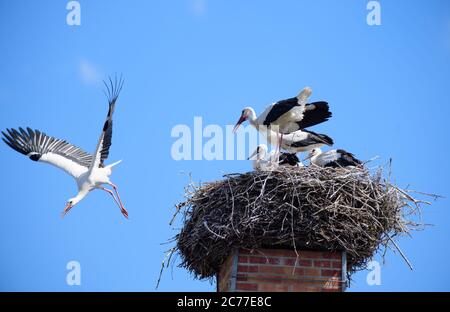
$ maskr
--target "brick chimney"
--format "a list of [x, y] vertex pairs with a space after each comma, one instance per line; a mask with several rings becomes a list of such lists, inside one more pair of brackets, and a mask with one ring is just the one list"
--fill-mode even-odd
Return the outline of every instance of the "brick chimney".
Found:
[[340, 292], [345, 291], [346, 283], [346, 252], [337, 252], [302, 250], [295, 251], [283, 249], [257, 249], [252, 252], [241, 249], [234, 251], [223, 264], [217, 277], [217, 291], [224, 292], [266, 291], [271, 292]]

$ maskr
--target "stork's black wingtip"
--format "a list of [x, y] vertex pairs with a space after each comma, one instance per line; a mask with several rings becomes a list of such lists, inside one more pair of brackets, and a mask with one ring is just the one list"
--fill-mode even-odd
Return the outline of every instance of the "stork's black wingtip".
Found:
[[115, 73], [114, 76], [108, 76], [108, 78], [102, 81], [105, 87], [107, 89], [103, 91], [107, 98], [109, 103], [112, 104], [117, 100], [122, 89], [124, 82], [123, 76], [121, 73], [119, 77], [117, 73]]

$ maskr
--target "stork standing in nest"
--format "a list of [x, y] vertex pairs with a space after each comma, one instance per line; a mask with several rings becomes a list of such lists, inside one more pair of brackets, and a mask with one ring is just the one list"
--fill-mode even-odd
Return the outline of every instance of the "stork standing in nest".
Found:
[[[118, 192], [117, 186], [110, 181], [110, 177], [113, 167], [121, 161], [105, 166], [104, 162], [108, 157], [111, 144], [113, 122], [112, 118], [114, 111], [116, 102], [123, 85], [123, 79], [116, 76], [113, 80], [109, 77], [109, 84], [105, 83], [109, 107], [108, 113], [94, 155], [90, 154], [75, 146], [63, 140], [51, 137], [42, 132], [28, 128], [25, 130], [19, 127], [19, 130], [11, 129], [6, 129], [7, 133], [2, 131], [3, 137], [3, 141], [14, 150], [27, 156], [32, 160], [51, 164], [63, 170], [75, 179], [78, 187], [78, 194], [74, 197], [68, 200], [63, 212], [62, 216], [66, 215], [72, 207], [78, 203], [88, 195], [91, 190], [98, 189], [103, 190], [111, 195], [125, 217], [128, 218], [128, 213], [123, 205]], [[114, 194], [113, 191], [104, 187], [105, 184], [111, 186], [114, 190]]]
[[260, 132], [264, 127], [279, 134], [279, 141], [277, 145], [278, 149], [281, 147], [284, 135], [313, 126], [328, 120], [332, 115], [329, 109], [328, 103], [323, 101], [308, 104], [306, 103], [312, 92], [311, 88], [305, 87], [297, 96], [289, 99], [279, 101], [266, 108], [262, 114], [257, 117], [254, 109], [250, 107], [244, 108], [239, 119], [234, 128], [233, 133], [237, 130], [241, 124], [247, 120]]

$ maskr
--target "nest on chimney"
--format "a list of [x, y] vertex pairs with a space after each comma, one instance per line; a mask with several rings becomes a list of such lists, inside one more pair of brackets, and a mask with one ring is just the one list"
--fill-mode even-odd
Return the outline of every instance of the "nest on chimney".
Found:
[[186, 268], [197, 278], [201, 279], [214, 277], [218, 272], [221, 265], [234, 249], [241, 248], [252, 250], [260, 248], [287, 248], [296, 250], [315, 249], [334, 251], [347, 251], [348, 274], [364, 267], [377, 251], [391, 247], [396, 249], [410, 265], [395, 242], [396, 238], [422, 226], [419, 218], [421, 205], [431, 203], [412, 198], [413, 191], [401, 189], [390, 183], [390, 177], [385, 177], [382, 167], [371, 171], [364, 168], [351, 167], [343, 168], [323, 168], [314, 165], [302, 168], [281, 167], [275, 171], [225, 175], [223, 180], [196, 185], [191, 182], [185, 189], [186, 201], [177, 205], [177, 213], [182, 212], [184, 218], [181, 230], [174, 238], [177, 246], [170, 250], [170, 255], [177, 251], [181, 257], [180, 266]]

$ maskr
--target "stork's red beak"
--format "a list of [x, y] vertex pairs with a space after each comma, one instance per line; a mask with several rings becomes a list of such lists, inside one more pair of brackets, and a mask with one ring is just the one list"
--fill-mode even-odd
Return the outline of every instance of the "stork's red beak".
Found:
[[258, 154], [258, 150], [256, 150], [246, 159], [248, 160], [252, 160], [257, 159], [254, 157]]
[[234, 128], [233, 129], [233, 133], [235, 133], [239, 127], [247, 118], [243, 115], [239, 118], [239, 119]]
[[64, 209], [64, 210], [61, 215], [62, 218], [66, 215], [73, 206], [72, 204], [68, 203], [67, 204]]

